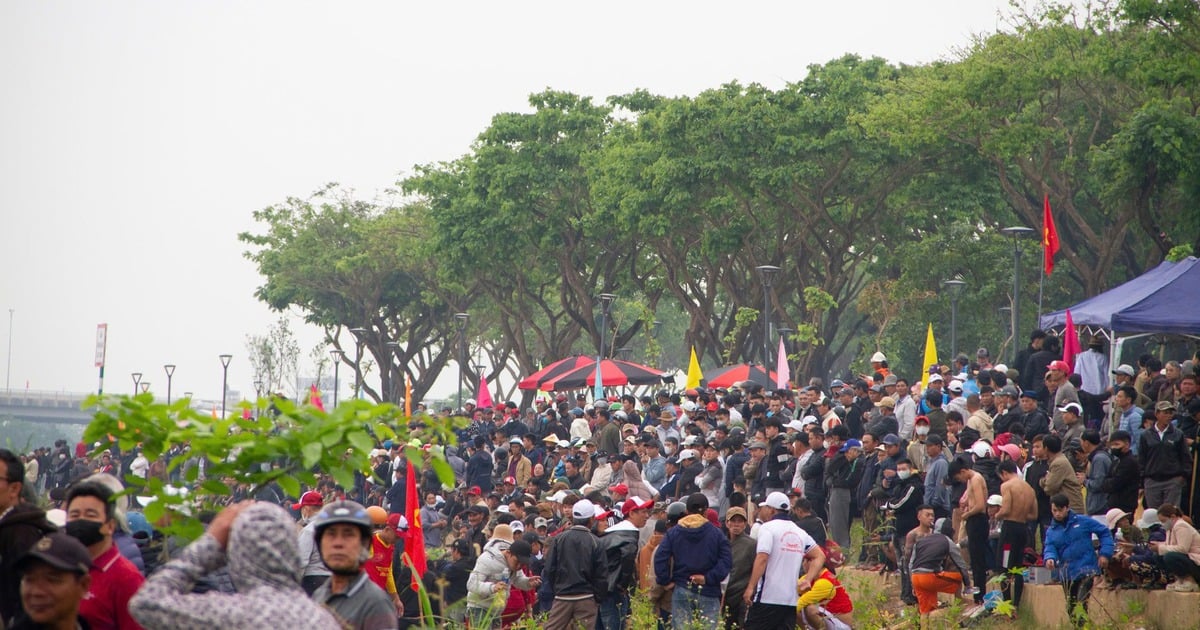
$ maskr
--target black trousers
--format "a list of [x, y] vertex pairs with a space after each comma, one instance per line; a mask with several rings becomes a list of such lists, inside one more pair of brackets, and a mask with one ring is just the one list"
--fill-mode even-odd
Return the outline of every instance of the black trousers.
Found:
[[[1084, 623], [1087, 618], [1086, 613], [1087, 603], [1091, 593], [1095, 576], [1089, 575], [1068, 581], [1064, 586], [1067, 591], [1067, 613], [1075, 627], [1083, 627]], [[1076, 604], [1082, 607], [1084, 614], [1081, 616], [1075, 614]]]
[[796, 606], [765, 604], [756, 602], [750, 606], [745, 625], [746, 629], [761, 630], [794, 630], [797, 626], [797, 610]]
[[1019, 605], [1023, 589], [1023, 575], [1019, 573], [1014, 573], [1008, 570], [1023, 567], [1024, 552], [1028, 544], [1029, 530], [1027, 524], [1004, 520], [1001, 524], [998, 548], [997, 566], [1006, 572], [1004, 587], [1005, 598], [1012, 602], [1014, 607]]
[[989, 544], [989, 525], [987, 515], [982, 513], [970, 516], [965, 521], [965, 527], [968, 540], [968, 549], [971, 568], [973, 585], [977, 590], [974, 596], [975, 603], [982, 603], [984, 594], [986, 590]]

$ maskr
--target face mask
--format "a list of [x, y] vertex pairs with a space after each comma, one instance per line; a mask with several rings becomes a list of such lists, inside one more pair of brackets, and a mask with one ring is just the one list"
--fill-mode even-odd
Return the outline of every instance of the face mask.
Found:
[[928, 435], [929, 431], [929, 427], [917, 427], [915, 430], [918, 435], [923, 436]]
[[897, 477], [901, 480], [906, 480], [911, 477], [912, 471], [897, 471]]
[[664, 446], [664, 453], [668, 456], [672, 455], [674, 451], [673, 447], [668, 446]]
[[85, 546], [90, 546], [100, 542], [105, 538], [101, 530], [103, 524], [93, 521], [80, 519], [68, 522], [65, 526], [65, 530], [68, 535], [75, 538]]
[[1111, 450], [1110, 448], [1110, 453], [1115, 457], [1120, 457], [1123, 453], [1122, 449], [1118, 448], [1112, 448]]

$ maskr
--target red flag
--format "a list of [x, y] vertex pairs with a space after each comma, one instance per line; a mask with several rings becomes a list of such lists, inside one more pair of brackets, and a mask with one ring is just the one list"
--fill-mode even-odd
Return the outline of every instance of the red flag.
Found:
[[1057, 232], [1052, 216], [1050, 203], [1047, 194], [1044, 198], [1043, 229], [1044, 265], [1044, 272], [1047, 276], [1051, 274], [1054, 266], [1054, 256], [1061, 249]]
[[1063, 360], [1072, 372], [1074, 369], [1076, 355], [1080, 354], [1081, 349], [1078, 332], [1075, 328], [1070, 310], [1068, 309], [1066, 313], [1065, 327], [1063, 333]]
[[420, 516], [420, 506], [422, 502], [417, 488], [415, 468], [410, 460], [407, 464], [405, 516], [409, 524], [409, 530], [404, 540], [405, 552], [405, 557], [412, 568], [412, 588], [417, 590], [427, 569], [423, 532]]
[[318, 389], [315, 383], [310, 386], [310, 392], [309, 403], [321, 411], [325, 411], [319, 390]]

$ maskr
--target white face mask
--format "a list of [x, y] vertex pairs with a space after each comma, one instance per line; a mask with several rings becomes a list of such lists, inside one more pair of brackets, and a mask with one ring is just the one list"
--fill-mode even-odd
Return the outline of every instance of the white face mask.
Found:
[[901, 480], [906, 480], [910, 477], [913, 471], [907, 470], [905, 471], [897, 471], [897, 477]]
[[928, 435], [929, 431], [929, 427], [923, 426], [915, 429], [916, 434], [923, 436]]

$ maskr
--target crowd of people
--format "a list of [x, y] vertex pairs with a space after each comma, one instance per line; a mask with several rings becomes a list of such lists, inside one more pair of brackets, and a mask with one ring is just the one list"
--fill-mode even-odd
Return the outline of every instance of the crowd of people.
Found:
[[[1019, 605], [1025, 567], [1042, 565], [1067, 585], [1072, 604], [1085, 603], [1094, 586], [1200, 591], [1200, 538], [1187, 515], [1195, 502], [1193, 446], [1200, 421], [1196, 361], [1162, 363], [1151, 355], [1110, 370], [1101, 339], [1067, 365], [1053, 335], [1035, 330], [1013, 369], [993, 363], [985, 349], [910, 378], [892, 372], [883, 352], [871, 356], [872, 371], [857, 378], [778, 389], [758, 383], [592, 400], [585, 395], [542, 397], [524, 411], [513, 403], [458, 410], [469, 419], [454, 445], [423, 444], [427, 456], [443, 456], [456, 475], [453, 488], [419, 462], [411, 485], [403, 444], [382, 440], [370, 455], [373, 466], [349, 489], [326, 479], [294, 498], [275, 488], [237, 488], [219, 512], [203, 514], [207, 532], [193, 543], [164, 537], [123, 490], [124, 481], [157, 477], [183, 487], [162, 460], [61, 442], [23, 455], [0, 449], [0, 621], [4, 627], [164, 628], [298, 624], [305, 627], [422, 628], [429, 612], [444, 627], [505, 628], [535, 617], [549, 630], [635, 627], [633, 599], [650, 603], [649, 623], [671, 628], [850, 628], [855, 607], [836, 574], [844, 566], [897, 574], [904, 604], [915, 606], [924, 621], [939, 606], [937, 593], [953, 593], [982, 608], [990, 577], [1001, 576], [1003, 597]], [[410, 485], [419, 493], [418, 524], [405, 518]], [[430, 559], [422, 571], [404, 549], [415, 540]], [[863, 534], [851, 553], [851, 525], [857, 521]]]

